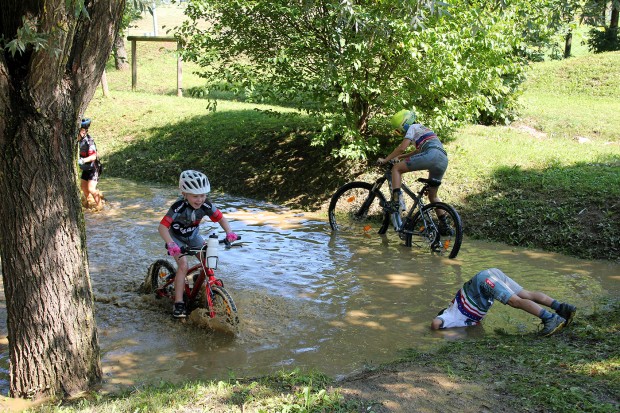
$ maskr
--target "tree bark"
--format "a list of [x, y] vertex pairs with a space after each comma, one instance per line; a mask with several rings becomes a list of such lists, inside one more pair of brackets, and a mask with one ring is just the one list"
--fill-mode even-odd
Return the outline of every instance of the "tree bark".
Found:
[[37, 31], [47, 36], [50, 47], [36, 49], [29, 44], [24, 52], [13, 55], [6, 49], [0, 50], [0, 215], [0, 252], [6, 301], [10, 364], [10, 391], [12, 396], [37, 399], [53, 396], [62, 397], [84, 391], [101, 379], [100, 352], [94, 315], [94, 302], [89, 273], [84, 222], [77, 185], [76, 163], [78, 122], [98, 86], [123, 10], [125, 0], [89, 0], [86, 5], [89, 17], [75, 12], [83, 7], [84, 0], [49, 0], [11, 3], [0, 12], [0, 34], [6, 39], [14, 39], [24, 16], [37, 24]]
[[566, 59], [570, 57], [571, 56], [572, 44], [572, 31], [570, 31], [566, 34], [565, 39], [565, 44], [564, 53], [563, 57]]
[[114, 45], [113, 50], [114, 50], [115, 66], [117, 70], [128, 70], [130, 66], [128, 61], [127, 52], [125, 48], [124, 40], [122, 34], [118, 33], [115, 37]]

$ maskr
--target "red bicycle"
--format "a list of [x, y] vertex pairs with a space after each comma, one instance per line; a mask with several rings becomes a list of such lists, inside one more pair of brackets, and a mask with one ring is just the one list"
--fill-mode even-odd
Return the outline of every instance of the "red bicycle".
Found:
[[[230, 294], [224, 287], [223, 281], [215, 276], [218, 258], [217, 251], [213, 244], [224, 244], [226, 249], [243, 245], [239, 243], [230, 243], [226, 239], [218, 240], [217, 235], [212, 234], [209, 238], [207, 243], [200, 248], [194, 249], [187, 247], [181, 247], [182, 255], [191, 255], [196, 257], [199, 263], [189, 268], [186, 277], [183, 297], [187, 308], [191, 312], [197, 309], [204, 309], [208, 318], [215, 318], [231, 327], [236, 328], [239, 322], [236, 306]], [[174, 302], [175, 292], [174, 282], [176, 274], [175, 265], [166, 259], [159, 259], [149, 266], [147, 275], [141, 289], [143, 293], [148, 294], [154, 293], [157, 298], [167, 298]]]

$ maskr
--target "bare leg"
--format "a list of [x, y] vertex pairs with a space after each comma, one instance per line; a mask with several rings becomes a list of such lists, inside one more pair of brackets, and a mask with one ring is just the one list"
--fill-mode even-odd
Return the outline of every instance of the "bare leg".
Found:
[[92, 181], [88, 181], [88, 192], [92, 195], [95, 202], [95, 206], [98, 207], [100, 206], [101, 198], [100, 200], [100, 195], [97, 189], [96, 190], [97, 185], [97, 181], [91, 180]]
[[547, 295], [541, 292], [534, 291], [530, 291], [523, 289], [518, 295], [520, 298], [527, 299], [539, 304], [547, 307], [551, 307], [552, 302], [553, 304], [553, 299]]
[[[438, 196], [438, 187], [430, 187], [428, 191], [428, 196], [429, 202], [433, 203], [436, 202], [441, 202], [441, 200]], [[436, 213], [438, 217], [442, 217], [445, 215], [445, 211], [443, 210], [438, 209], [437, 208]]]
[[520, 309], [525, 311], [537, 317], [539, 317], [542, 308], [538, 304], [531, 300], [524, 298], [522, 298], [515, 294], [510, 297], [507, 304], [512, 307]]
[[84, 180], [81, 180], [80, 182], [81, 186], [81, 190], [84, 197], [84, 206], [87, 207], [88, 207], [88, 202], [89, 192], [88, 185], [88, 181]]
[[408, 172], [409, 172], [409, 170], [405, 162], [400, 162], [396, 164], [395, 164], [392, 169], [392, 188], [401, 188], [402, 182], [402, 174]]
[[187, 260], [185, 256], [176, 259], [177, 265], [177, 270], [174, 283], [175, 287], [175, 302], [183, 302], [183, 295], [185, 284], [185, 280], [187, 273], [188, 268], [187, 265]]

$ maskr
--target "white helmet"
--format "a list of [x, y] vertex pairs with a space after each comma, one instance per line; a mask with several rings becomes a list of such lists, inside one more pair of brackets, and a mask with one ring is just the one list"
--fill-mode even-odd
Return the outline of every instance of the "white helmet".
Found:
[[198, 171], [192, 170], [186, 170], [181, 173], [179, 181], [179, 188], [181, 192], [193, 194], [205, 194], [210, 192], [210, 184], [208, 179], [206, 175]]

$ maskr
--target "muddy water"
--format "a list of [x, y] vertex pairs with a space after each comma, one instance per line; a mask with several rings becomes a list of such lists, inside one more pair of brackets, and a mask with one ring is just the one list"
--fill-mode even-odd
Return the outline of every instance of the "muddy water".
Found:
[[[606, 294], [617, 297], [620, 291], [620, 265], [578, 260], [555, 254], [466, 239], [457, 260], [433, 257], [423, 252], [404, 248], [395, 236], [365, 238], [333, 235], [323, 217], [293, 211], [276, 205], [214, 193], [212, 199], [230, 221], [234, 230], [243, 237], [244, 247], [221, 252], [218, 273], [237, 304], [241, 321], [240, 333], [234, 336], [210, 330], [193, 321], [179, 322], [171, 318], [171, 303], [136, 293], [151, 262], [165, 257], [163, 243], [157, 232], [158, 222], [176, 196], [174, 188], [149, 186], [108, 178], [101, 185], [109, 202], [105, 212], [86, 215], [91, 276], [96, 299], [96, 310], [106, 390], [114, 390], [122, 386], [190, 379], [208, 379], [257, 376], [286, 368], [315, 368], [334, 376], [349, 374], [369, 363], [379, 363], [396, 359], [399, 350], [411, 347], [426, 349], [447, 340], [492, 334], [500, 328], [512, 333], [536, 331], [537, 319], [498, 303], [489, 314], [483, 326], [432, 333], [428, 327], [433, 316], [450, 301], [458, 288], [479, 270], [493, 266], [500, 268], [528, 289], [545, 291], [550, 295], [576, 304], [582, 312], [593, 311]], [[223, 233], [217, 224], [203, 222], [201, 234]], [[6, 388], [6, 353], [0, 354], [1, 377]], [[6, 336], [6, 326], [0, 325], [1, 332]]]

